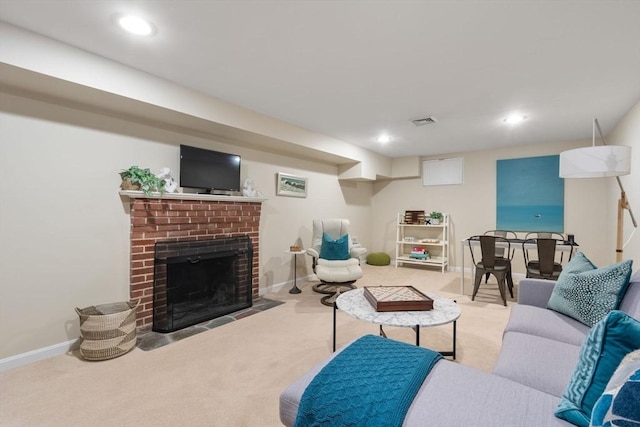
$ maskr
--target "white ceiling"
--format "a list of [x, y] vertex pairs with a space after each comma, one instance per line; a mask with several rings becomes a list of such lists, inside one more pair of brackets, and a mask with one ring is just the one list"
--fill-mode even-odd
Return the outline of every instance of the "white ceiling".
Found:
[[[394, 157], [437, 154], [591, 138], [593, 116], [597, 117], [606, 134], [640, 98], [640, 0], [486, 1], [357, 1], [69, 0], [0, 0], [0, 19], [219, 98], [299, 126]], [[151, 20], [159, 30], [154, 37], [146, 39], [125, 34], [113, 23], [113, 14], [134, 12]], [[504, 117], [515, 110], [528, 118], [517, 128], [503, 123]], [[417, 128], [410, 120], [433, 115], [439, 122]], [[373, 141], [380, 132], [387, 132], [394, 140], [384, 145]]]

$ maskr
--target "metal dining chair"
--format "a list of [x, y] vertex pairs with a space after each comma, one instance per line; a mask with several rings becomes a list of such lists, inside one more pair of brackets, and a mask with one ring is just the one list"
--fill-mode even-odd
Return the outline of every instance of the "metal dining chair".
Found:
[[[476, 271], [475, 273], [474, 288], [472, 296], [472, 301], [474, 301], [484, 275], [488, 273], [494, 275], [498, 283], [498, 288], [504, 305], [506, 306], [506, 290], [510, 275], [511, 267], [511, 262], [514, 251], [511, 250], [511, 245], [508, 239], [498, 236], [482, 235], [472, 236], [468, 241], [473, 263]], [[482, 258], [478, 261], [476, 261], [472, 245], [473, 240], [480, 240], [480, 245]], [[506, 257], [502, 260], [496, 258], [496, 250], [497, 243], [506, 247]], [[511, 297], [513, 298], [513, 285], [511, 280], [508, 286]]]
[[[527, 234], [522, 245], [527, 278], [535, 278], [551, 280], [557, 280], [562, 270], [563, 253], [560, 251], [560, 260], [556, 259], [558, 251], [557, 246], [563, 244], [565, 240], [563, 234], [552, 232], [533, 232]], [[569, 260], [571, 259], [573, 246], [570, 247]]]
[[[508, 263], [509, 269], [507, 279], [511, 290], [513, 287], [513, 282], [511, 272], [511, 259], [513, 258], [515, 250], [515, 245], [511, 250], [512, 253], [509, 256], [505, 257], [505, 248], [501, 247], [496, 247], [496, 261]], [[516, 233], [512, 231], [508, 230], [488, 230], [483, 234], [501, 237], [508, 239], [517, 239], [518, 237]], [[485, 283], [487, 283], [490, 275], [490, 273], [485, 273]]]

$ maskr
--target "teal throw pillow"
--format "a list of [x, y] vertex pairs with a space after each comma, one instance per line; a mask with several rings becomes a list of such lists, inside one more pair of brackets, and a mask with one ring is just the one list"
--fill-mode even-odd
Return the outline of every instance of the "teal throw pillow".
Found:
[[336, 239], [334, 239], [326, 233], [323, 233], [321, 248], [319, 257], [328, 260], [345, 260], [349, 259], [349, 238], [348, 234], [344, 234]]
[[556, 416], [580, 427], [588, 427], [595, 403], [601, 396], [614, 372], [624, 357], [629, 353], [640, 348], [640, 322], [622, 311], [613, 310], [602, 320], [593, 327], [587, 336], [582, 346], [579, 358], [570, 381], [555, 412]]
[[618, 367], [607, 385], [605, 390], [601, 397], [597, 400], [593, 408], [591, 419], [590, 427], [638, 426], [640, 426], [640, 350], [636, 350], [626, 356]]
[[547, 305], [547, 308], [566, 315], [588, 326], [592, 326], [603, 318], [612, 310], [617, 309], [628, 287], [632, 271], [632, 260], [628, 260], [601, 268], [597, 268], [582, 253], [578, 253], [567, 265], [560, 274]]
[[597, 266], [592, 263], [582, 252], [578, 252], [572, 258], [563, 269], [562, 273], [566, 274], [571, 273], [579, 273], [592, 270], [597, 269]]

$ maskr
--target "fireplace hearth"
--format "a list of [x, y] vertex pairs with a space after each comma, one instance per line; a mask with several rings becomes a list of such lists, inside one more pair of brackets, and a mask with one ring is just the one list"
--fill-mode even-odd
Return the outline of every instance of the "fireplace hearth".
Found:
[[155, 243], [154, 258], [153, 314], [153, 332], [172, 332], [202, 322], [232, 313], [252, 306], [252, 277], [253, 249], [249, 236], [236, 237], [162, 242]]

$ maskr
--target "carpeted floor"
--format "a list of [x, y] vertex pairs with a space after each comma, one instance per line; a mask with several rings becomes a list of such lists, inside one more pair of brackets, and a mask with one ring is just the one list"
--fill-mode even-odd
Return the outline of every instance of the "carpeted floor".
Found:
[[[283, 303], [260, 312], [148, 351], [137, 348], [122, 357], [102, 362], [86, 362], [74, 352], [52, 358], [0, 374], [0, 426], [68, 426], [72, 425], [121, 426], [279, 426], [278, 397], [282, 390], [300, 375], [331, 353], [332, 337], [332, 308], [320, 304], [320, 295], [310, 290], [313, 283], [300, 282], [301, 294], [288, 294], [288, 288], [264, 296]], [[377, 267], [364, 265], [365, 277], [357, 282], [358, 286], [379, 285], [408, 285], [457, 300], [462, 313], [458, 323], [458, 363], [490, 372], [499, 354], [502, 332], [514, 301], [509, 299], [509, 308], [502, 305], [495, 283], [484, 286], [473, 303], [469, 297], [460, 295], [460, 274], [453, 272], [443, 274], [420, 268]], [[377, 333], [378, 327], [338, 312], [338, 347], [364, 334]], [[437, 349], [450, 348], [452, 338], [452, 325], [421, 329], [421, 346]], [[415, 342], [414, 332], [407, 328], [384, 328], [389, 337], [407, 342]]]

